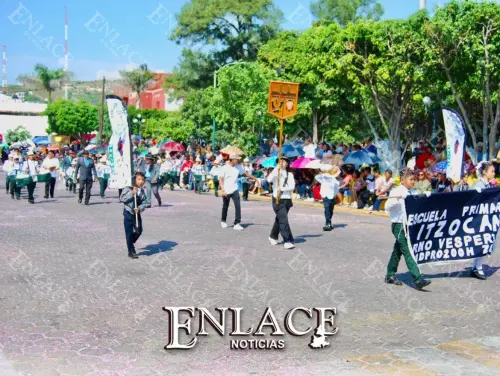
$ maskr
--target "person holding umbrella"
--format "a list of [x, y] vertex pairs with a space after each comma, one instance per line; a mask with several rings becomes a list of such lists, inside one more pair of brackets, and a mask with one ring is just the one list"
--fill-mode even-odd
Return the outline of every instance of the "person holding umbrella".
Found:
[[144, 187], [145, 183], [145, 175], [141, 172], [136, 172], [134, 178], [135, 187], [125, 187], [120, 196], [120, 200], [124, 205], [124, 209], [123, 213], [124, 219], [124, 225], [128, 255], [131, 259], [138, 259], [134, 245], [141, 235], [143, 231], [141, 214], [150, 204]]
[[[282, 236], [285, 250], [294, 248], [294, 239], [290, 227], [288, 219], [288, 212], [293, 205], [291, 196], [295, 188], [295, 182], [293, 173], [289, 171], [290, 160], [286, 157], [281, 157], [276, 168], [273, 171], [267, 178], [268, 182], [273, 184], [273, 193], [272, 204], [276, 217], [269, 239], [270, 245], [277, 245], [279, 234]], [[278, 184], [278, 175], [279, 177], [279, 187]]]
[[238, 179], [241, 174], [257, 183], [257, 179], [253, 176], [245, 171], [241, 165], [239, 164], [240, 156], [236, 154], [231, 154], [229, 157], [229, 161], [220, 169], [219, 176], [219, 182], [223, 198], [223, 204], [221, 222], [221, 228], [227, 228], [228, 226], [226, 222], [229, 205], [232, 198], [235, 208], [235, 220], [233, 229], [239, 231], [243, 230], [243, 228], [240, 224], [241, 220], [241, 210], [240, 197], [238, 189]]
[[76, 166], [75, 175], [79, 182], [79, 192], [78, 203], [82, 204], [83, 194], [84, 189], [85, 191], [85, 205], [89, 205], [90, 198], [93, 181], [97, 181], [97, 174], [95, 164], [93, 160], [89, 155], [89, 151], [85, 150], [82, 153], [82, 157], [78, 159]]

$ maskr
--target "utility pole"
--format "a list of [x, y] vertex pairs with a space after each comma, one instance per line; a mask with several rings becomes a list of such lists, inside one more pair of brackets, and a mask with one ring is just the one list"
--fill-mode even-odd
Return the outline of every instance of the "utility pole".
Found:
[[2, 93], [5, 94], [6, 94], [7, 84], [7, 61], [6, 48], [6, 44], [2, 45]]
[[420, 0], [420, 10], [427, 9], [426, 2], [426, 0]]
[[[65, 49], [64, 62], [64, 70], [68, 75], [68, 60], [69, 56], [68, 45], [68, 17], [67, 8], [65, 5], [65, 33], [64, 31], [65, 40], [64, 51]], [[67, 81], [68, 79], [66, 76], [65, 79], [64, 92], [65, 100], [68, 100], [68, 85]]]
[[102, 139], [103, 135], [104, 119], [104, 114], [105, 94], [105, 77], [103, 77], [102, 89], [102, 93], [100, 110], [99, 129], [99, 142], [100, 146], [103, 144]]

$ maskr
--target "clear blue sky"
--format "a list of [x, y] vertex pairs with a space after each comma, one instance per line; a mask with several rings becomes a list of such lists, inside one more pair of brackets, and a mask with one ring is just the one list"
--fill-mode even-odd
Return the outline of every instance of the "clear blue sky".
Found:
[[[152, 70], [170, 72], [177, 63], [182, 49], [167, 38], [175, 24], [175, 15], [187, 0], [143, 0], [139, 1], [125, 0], [20, 0], [0, 0], [0, 44], [7, 44], [8, 66], [8, 82], [12, 85], [19, 74], [31, 72], [35, 63], [42, 63], [54, 68], [62, 65], [64, 52], [64, 5], [68, 6], [69, 26], [69, 48], [70, 54], [69, 69], [75, 73], [78, 80], [92, 80], [103, 74], [111, 78], [117, 77], [117, 70], [145, 62]], [[308, 6], [312, 0], [274, 0], [283, 12], [285, 20], [282, 26], [286, 29], [306, 29], [312, 21]], [[385, 8], [385, 18], [404, 18], [418, 10], [420, 0], [380, 0]], [[437, 4], [446, 0], [428, 0], [428, 8], [432, 9]]]

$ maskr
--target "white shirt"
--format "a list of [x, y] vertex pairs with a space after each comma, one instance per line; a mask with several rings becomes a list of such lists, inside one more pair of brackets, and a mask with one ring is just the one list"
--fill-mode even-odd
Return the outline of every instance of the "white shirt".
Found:
[[[294, 176], [290, 171], [288, 174], [288, 180], [287, 178], [287, 174], [285, 170], [280, 170], [280, 194], [281, 194], [280, 198], [285, 199], [291, 199], [291, 196], [295, 188], [295, 183]], [[278, 188], [277, 184], [278, 174], [278, 169], [277, 166], [267, 178], [268, 182], [273, 184], [273, 197], [277, 198]], [[286, 179], [286, 185], [284, 184]]]
[[9, 175], [11, 168], [12, 170], [13, 165], [13, 161], [9, 160], [6, 160], [3, 165], [2, 167], [5, 174], [8, 175]]
[[384, 176], [383, 181], [383, 182], [381, 186], [381, 191], [386, 191], [392, 186], [394, 186], [394, 179], [390, 178], [388, 182]]
[[316, 156], [316, 145], [312, 144], [306, 145], [304, 145], [303, 149], [305, 154], [304, 157], [307, 158], [315, 158]]
[[39, 167], [37, 162], [33, 160], [28, 160], [24, 162], [23, 167], [23, 172], [27, 173], [31, 176], [34, 176], [38, 174]]
[[111, 167], [106, 164], [100, 163], [96, 166], [97, 177], [100, 178], [104, 178], [104, 174], [111, 174]]
[[320, 174], [314, 178], [321, 184], [320, 193], [323, 198], [333, 199], [337, 195], [339, 191], [339, 183], [337, 179], [333, 176], [329, 174]]
[[[390, 214], [390, 219], [392, 223], [403, 223], [403, 209], [405, 208], [404, 203], [404, 198], [393, 199], [389, 198], [386, 203], [385, 208]], [[391, 191], [389, 197], [403, 197], [406, 195], [410, 195], [414, 193], [402, 185], [399, 186]]]
[[[59, 169], [60, 164], [58, 159], [54, 157], [55, 158], [50, 159], [46, 157], [42, 164], [42, 168], [41, 172], [44, 173], [50, 172], [51, 176], [55, 178], [57, 176], [57, 172], [56, 170]], [[50, 166], [51, 167], [55, 167], [55, 170], [49, 171]]]
[[220, 168], [219, 177], [223, 179], [223, 185], [225, 193], [231, 194], [238, 190], [238, 184], [237, 182], [240, 175], [244, 174], [244, 170], [242, 166], [238, 164], [233, 167], [228, 163], [224, 167]]

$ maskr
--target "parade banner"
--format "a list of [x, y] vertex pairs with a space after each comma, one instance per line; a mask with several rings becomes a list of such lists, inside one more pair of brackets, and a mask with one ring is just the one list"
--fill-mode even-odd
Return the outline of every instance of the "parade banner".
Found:
[[457, 182], [463, 177], [463, 165], [465, 150], [465, 131], [464, 122], [459, 113], [454, 110], [447, 108], [442, 108], [447, 144], [447, 177]]
[[475, 190], [457, 192], [433, 194], [429, 196], [408, 196], [405, 201], [407, 219], [408, 239], [414, 258], [418, 264], [437, 262], [461, 261], [489, 255], [495, 250], [496, 238], [500, 224], [500, 188], [482, 190], [481, 194]]
[[113, 95], [107, 95], [106, 100], [112, 131], [112, 135], [108, 146], [111, 171], [109, 182], [109, 188], [121, 189], [127, 186], [132, 186], [132, 153], [130, 132], [128, 114], [126, 104], [120, 97]]

